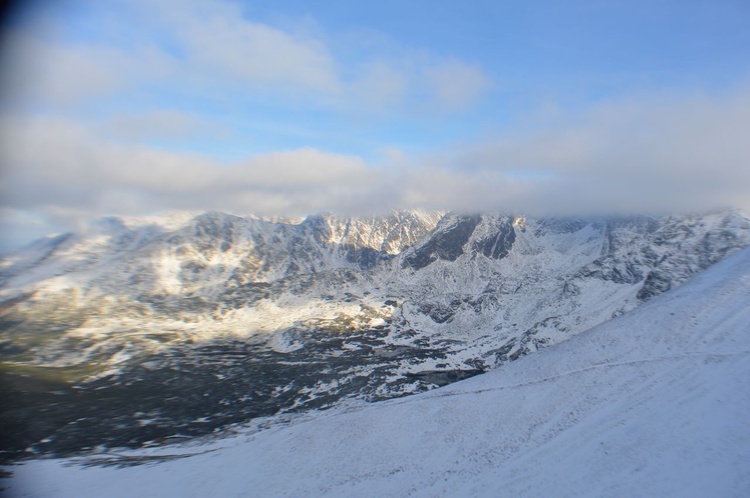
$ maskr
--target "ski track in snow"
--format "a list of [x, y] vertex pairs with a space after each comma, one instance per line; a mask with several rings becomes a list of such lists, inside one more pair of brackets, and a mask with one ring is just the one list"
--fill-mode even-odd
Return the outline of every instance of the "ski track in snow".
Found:
[[505, 386], [483, 389], [441, 393], [434, 396], [438, 398], [479, 394], [496, 391], [514, 389], [552, 381], [565, 377], [571, 376], [599, 369], [608, 369], [623, 366], [629, 366], [647, 363], [666, 361], [680, 359], [690, 357], [699, 357], [716, 358], [750, 354], [750, 350], [745, 351], [727, 352], [690, 352], [679, 354], [621, 362], [606, 363], [592, 366], [576, 370], [569, 371], [556, 375], [526, 382]]

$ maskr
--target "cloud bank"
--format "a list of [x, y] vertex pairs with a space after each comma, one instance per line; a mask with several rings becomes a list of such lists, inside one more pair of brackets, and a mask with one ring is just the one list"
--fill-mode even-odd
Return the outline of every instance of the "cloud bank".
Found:
[[240, 161], [223, 163], [201, 155], [165, 151], [143, 145], [111, 142], [75, 121], [53, 118], [4, 119], [2, 123], [2, 160], [5, 165], [1, 200], [7, 210], [70, 218], [91, 217], [106, 213], [141, 214], [170, 209], [202, 210], [211, 209], [240, 213], [299, 215], [320, 211], [354, 214], [379, 213], [398, 208], [430, 208], [463, 211], [498, 211], [546, 214], [614, 212], [627, 213], [670, 212], [732, 206], [750, 209], [750, 144], [745, 135], [750, 126], [750, 91], [746, 87], [717, 99], [700, 96], [666, 99], [655, 97], [597, 105], [580, 115], [559, 118], [542, 126], [463, 146], [447, 147], [419, 157], [409, 157], [390, 149], [379, 164], [368, 164], [360, 157], [308, 148], [257, 154]]

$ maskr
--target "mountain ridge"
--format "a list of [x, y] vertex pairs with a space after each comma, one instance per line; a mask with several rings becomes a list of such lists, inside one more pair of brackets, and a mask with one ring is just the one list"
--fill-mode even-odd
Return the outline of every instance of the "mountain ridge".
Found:
[[[420, 392], [486, 371], [559, 342], [639, 306], [750, 243], [750, 220], [734, 210], [698, 216], [607, 218], [527, 218], [517, 215], [396, 212], [385, 218], [344, 219], [322, 214], [294, 221], [205, 213], [191, 218], [141, 221], [106, 219], [84, 234], [63, 236], [36, 244], [32, 250], [1, 259], [0, 360], [22, 402], [7, 409], [0, 417], [22, 435], [13, 445], [23, 450], [36, 441], [37, 452], [65, 452], [102, 444], [140, 446], [177, 433], [202, 434], [257, 417], [330, 407], [351, 399], [379, 400]], [[32, 427], [26, 420], [36, 408], [51, 403], [51, 395], [60, 413]], [[39, 392], [27, 390], [29, 379], [66, 379]], [[85, 406], [107, 421], [98, 441], [93, 427], [100, 423], [81, 414]], [[96, 392], [118, 393], [110, 407], [100, 402]], [[174, 406], [149, 393], [153, 388], [175, 398]], [[184, 388], [201, 395], [177, 402]]]

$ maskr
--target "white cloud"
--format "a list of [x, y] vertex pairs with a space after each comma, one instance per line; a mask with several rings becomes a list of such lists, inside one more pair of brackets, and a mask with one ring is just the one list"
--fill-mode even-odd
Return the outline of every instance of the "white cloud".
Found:
[[[226, 2], [210, 2], [192, 1], [155, 10], [163, 22], [162, 26], [180, 45], [184, 53], [185, 61], [191, 71], [210, 74], [212, 78], [233, 78], [245, 84], [264, 86], [282, 85], [292, 89], [307, 89], [324, 92], [336, 92], [340, 86], [337, 67], [334, 58], [324, 43], [314, 38], [297, 35], [244, 18], [239, 5]], [[146, 9], [152, 12], [150, 2]]]
[[177, 109], [157, 109], [149, 111], [124, 113], [112, 116], [105, 120], [102, 125], [105, 130], [115, 136], [133, 140], [154, 138], [215, 137], [219, 137], [228, 134], [227, 128], [212, 120], [207, 119], [201, 115], [187, 112]]
[[[71, 41], [62, 35], [61, 15], [48, 12], [40, 14], [43, 19], [21, 31], [8, 34], [0, 62], [0, 83], [5, 101], [47, 105], [56, 110], [67, 110], [77, 104], [101, 102], [112, 96], [142, 99], [156, 88], [174, 95], [227, 105], [234, 100], [248, 98], [279, 106], [309, 107], [369, 113], [387, 110], [400, 112], [422, 112], [424, 105], [442, 111], [462, 111], [473, 105], [490, 82], [480, 67], [457, 60], [447, 60], [414, 47], [400, 47], [397, 51], [386, 43], [369, 48], [344, 46], [346, 38], [316, 30], [277, 27], [252, 20], [246, 15], [241, 4], [227, 1], [188, 0], [179, 2], [166, 0], [161, 2], [114, 2], [111, 11], [103, 10], [87, 22], [101, 22], [107, 31], [88, 40]], [[356, 63], [344, 58], [344, 54], [355, 55]]]
[[479, 97], [481, 93], [489, 87], [489, 81], [487, 77], [478, 66], [472, 65], [456, 60], [437, 62], [439, 63], [425, 67], [424, 71], [427, 83], [440, 105], [449, 110], [460, 110], [472, 106]]
[[365, 103], [374, 108], [382, 108], [397, 104], [406, 96], [409, 88], [409, 79], [403, 71], [392, 64], [382, 60], [380, 61], [373, 61], [363, 65], [360, 72], [351, 87], [352, 94], [359, 98], [360, 102]]
[[243, 162], [222, 163], [200, 155], [164, 151], [137, 144], [125, 144], [109, 141], [75, 121], [51, 118], [6, 118], [0, 124], [3, 151], [0, 155], [4, 180], [0, 189], [3, 205], [15, 209], [74, 210], [92, 217], [106, 213], [125, 214], [142, 214], [165, 209], [218, 209], [242, 213], [299, 214], [328, 209], [354, 212], [369, 209], [382, 197], [383, 180], [358, 157], [325, 152], [310, 148], [256, 155]]
[[534, 195], [524, 199], [525, 209], [581, 211], [604, 210], [639, 211], [711, 208], [720, 204], [750, 207], [750, 143], [746, 139], [744, 130], [750, 129], [750, 90], [742, 88], [721, 97], [709, 98], [700, 95], [676, 97], [658, 96], [641, 99], [600, 104], [582, 115], [560, 120], [553, 126], [476, 145], [446, 161], [456, 168], [474, 171], [487, 171], [512, 177], [521, 172], [527, 183], [534, 183]]
[[9, 32], [4, 38], [4, 45], [0, 62], [0, 86], [5, 100], [13, 103], [24, 102], [37, 106], [41, 104], [64, 108], [110, 96], [146, 80], [152, 81], [167, 77], [174, 70], [175, 61], [165, 53], [152, 47], [144, 47], [131, 51], [104, 46], [60, 43], [46, 40], [29, 33]]
[[474, 211], [495, 210], [536, 214], [702, 210], [726, 204], [750, 210], [750, 147], [744, 133], [750, 126], [750, 92], [743, 89], [716, 100], [698, 97], [661, 102], [654, 100], [617, 102], [599, 106], [580, 116], [555, 120], [557, 125], [478, 144], [457, 151], [445, 150], [413, 162], [398, 151], [385, 150], [384, 165], [368, 165], [361, 158], [308, 148], [259, 154], [239, 162], [223, 163], [198, 155], [157, 150], [141, 145], [110, 142], [76, 121], [48, 118], [4, 119], [0, 124], [2, 172], [2, 203], [5, 208], [48, 213], [73, 212], [87, 218], [104, 214], [140, 214], [171, 209], [207, 210], [216, 209], [239, 213], [300, 215], [320, 211], [360, 214], [383, 212], [390, 209], [420, 207]]
[[24, 100], [67, 104], [79, 102], [84, 99], [112, 93], [120, 84], [111, 64], [103, 64], [102, 61], [116, 59], [112, 53], [87, 47], [60, 47], [25, 36], [8, 35], [2, 63], [2, 90]]

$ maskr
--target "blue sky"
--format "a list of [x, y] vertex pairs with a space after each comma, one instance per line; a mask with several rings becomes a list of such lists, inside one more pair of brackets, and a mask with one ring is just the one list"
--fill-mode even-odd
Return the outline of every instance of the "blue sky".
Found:
[[222, 210], [239, 213], [304, 215], [318, 210], [367, 215], [395, 208], [522, 211], [527, 213], [666, 211], [708, 208], [726, 204], [747, 208], [750, 160], [746, 137], [750, 119], [750, 3], [744, 1], [526, 1], [422, 2], [166, 0], [28, 2], [5, 24], [0, 52], [0, 120], [3, 247], [14, 247], [40, 234], [78, 228], [102, 214], [141, 215], [166, 210]]

